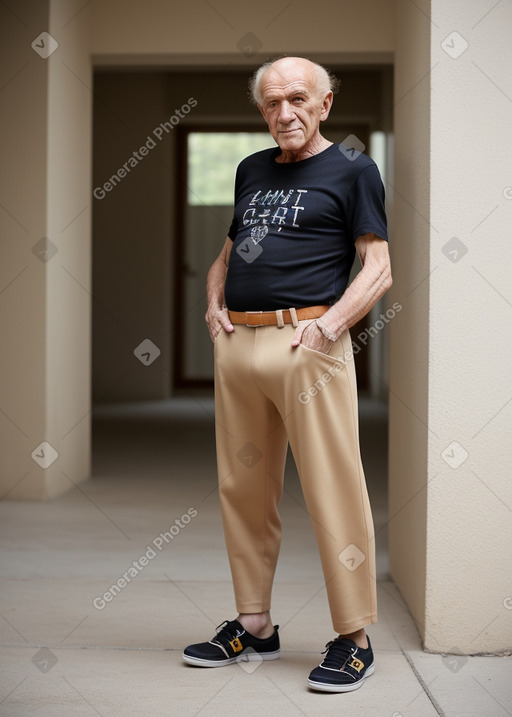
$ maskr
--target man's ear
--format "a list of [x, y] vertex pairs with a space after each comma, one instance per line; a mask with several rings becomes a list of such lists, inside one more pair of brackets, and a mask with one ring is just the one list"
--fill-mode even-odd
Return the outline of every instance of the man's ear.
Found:
[[263, 107], [261, 105], [257, 104], [257, 106], [260, 112], [264, 119], [265, 119], [265, 115]]
[[322, 101], [322, 108], [320, 117], [320, 121], [324, 121], [328, 118], [333, 101], [333, 91], [328, 91]]

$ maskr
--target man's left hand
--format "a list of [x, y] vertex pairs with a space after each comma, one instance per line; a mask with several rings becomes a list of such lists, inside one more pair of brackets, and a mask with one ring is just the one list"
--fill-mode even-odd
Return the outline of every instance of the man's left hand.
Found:
[[324, 354], [329, 354], [332, 347], [332, 341], [325, 337], [318, 327], [314, 319], [306, 322], [300, 322], [295, 332], [292, 342], [292, 347], [297, 347], [301, 343], [306, 347]]

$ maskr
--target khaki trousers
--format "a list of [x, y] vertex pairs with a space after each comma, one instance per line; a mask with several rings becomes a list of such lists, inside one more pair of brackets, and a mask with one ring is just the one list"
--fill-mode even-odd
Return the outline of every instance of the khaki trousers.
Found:
[[285, 463], [288, 441], [295, 460], [305, 501], [316, 534], [334, 631], [347, 634], [377, 621], [374, 536], [373, 524], [359, 448], [356, 382], [348, 330], [334, 343], [329, 356], [302, 346], [291, 348], [294, 329], [291, 325], [255, 327], [236, 325], [233, 333], [220, 332], [215, 342], [215, 415], [219, 487], [223, 525], [238, 611], [244, 613], [264, 612], [271, 608], [271, 591], [281, 542], [281, 522], [277, 509], [282, 495]]

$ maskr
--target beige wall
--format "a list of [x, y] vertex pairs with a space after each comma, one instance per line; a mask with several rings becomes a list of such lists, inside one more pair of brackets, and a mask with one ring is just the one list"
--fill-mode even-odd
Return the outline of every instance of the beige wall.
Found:
[[508, 31], [512, 17], [511, 6], [502, 6], [487, 14], [479, 1], [447, 4], [436, 0], [417, 9], [410, 2], [399, 2], [397, 15], [396, 130], [396, 214], [394, 264], [396, 297], [403, 298], [404, 310], [392, 326], [390, 476], [390, 549], [393, 575], [422, 631], [427, 651], [469, 653], [506, 651], [511, 649], [510, 610], [512, 587], [510, 576], [512, 492], [510, 478], [511, 317], [509, 296], [512, 249], [508, 239], [512, 228], [511, 183], [512, 147], [509, 141], [512, 111], [508, 68], [512, 60]]
[[[432, 77], [431, 112], [431, 174], [430, 313], [428, 510], [426, 607], [426, 648], [436, 650], [447, 645], [456, 646], [463, 652], [505, 650], [512, 648], [510, 601], [512, 583], [510, 570], [512, 499], [510, 434], [512, 383], [510, 367], [512, 325], [510, 283], [512, 219], [512, 144], [509, 137], [512, 124], [512, 86], [510, 82], [512, 7], [507, 3], [487, 16], [478, 0], [453, 5], [433, 0], [432, 9], [438, 27], [432, 32], [431, 45]], [[442, 251], [457, 236], [468, 252], [453, 264]], [[467, 41], [468, 49], [455, 60], [442, 49], [442, 42], [454, 29], [462, 36], [444, 45], [454, 53]]]
[[[0, 494], [9, 498], [45, 499], [56, 495], [88, 477], [90, 470], [90, 151], [92, 96], [87, 9], [78, 22], [69, 21], [72, 15], [68, 2], [25, 2], [18, 14], [7, 14], [2, 24], [6, 36], [3, 43], [8, 60], [3, 67], [7, 84], [0, 96], [4, 151], [2, 165], [2, 203], [6, 210], [2, 215], [2, 291], [0, 305], [2, 325], [2, 409]], [[60, 46], [45, 60], [30, 45], [44, 31], [51, 33]], [[33, 250], [44, 236], [50, 239], [57, 251], [48, 261], [42, 261]], [[39, 465], [30, 455], [43, 442], [49, 443], [59, 456], [49, 467], [44, 467], [51, 451], [44, 447], [35, 452], [41, 457]]]
[[90, 347], [91, 295], [91, 203], [90, 199], [91, 167], [90, 149], [92, 126], [92, 74], [89, 53], [89, 31], [88, 14], [73, 22], [70, 3], [60, 0], [50, 3], [49, 33], [57, 39], [59, 47], [48, 63], [48, 99], [47, 236], [54, 238], [59, 251], [47, 265], [46, 311], [47, 315], [47, 434], [53, 437], [47, 439], [60, 455], [47, 476], [47, 489], [50, 498], [89, 476], [90, 468], [91, 351]]
[[213, 64], [241, 64], [254, 62], [254, 49], [262, 59], [284, 53], [316, 54], [320, 52], [351, 62], [365, 59], [373, 62], [391, 59], [394, 48], [394, 0], [367, 0], [363, 3], [340, 3], [336, 0], [322, 0], [313, 6], [309, 0], [297, 0], [282, 7], [269, 0], [253, 3], [224, 0], [218, 3], [190, 2], [169, 2], [165, 0], [150, 0], [143, 3], [129, 2], [129, 12], [125, 0], [105, 0], [93, 2], [93, 26], [92, 51], [95, 62], [102, 64], [127, 63], [131, 64], [154, 63], [159, 60], [166, 65], [170, 63], [202, 64], [206, 59]]
[[420, 629], [424, 631], [426, 554], [426, 500], [428, 424], [428, 381], [429, 253], [430, 231], [429, 220], [430, 118], [430, 88], [428, 75], [430, 56], [428, 18], [411, 3], [404, 0], [397, 7], [397, 38], [395, 76], [395, 123], [394, 222], [391, 250], [394, 284], [390, 297], [404, 307], [391, 323], [390, 380], [389, 402], [390, 424], [389, 463], [389, 546], [391, 571], [413, 613]]
[[2, 248], [0, 310], [2, 337], [0, 343], [1, 379], [0, 452], [3, 457], [0, 496], [14, 497], [20, 493], [15, 486], [29, 490], [33, 497], [45, 497], [44, 476], [29, 454], [46, 436], [46, 301], [46, 267], [32, 252], [32, 247], [46, 234], [47, 100], [48, 77], [47, 64], [36, 55], [30, 44], [48, 22], [48, 9], [34, 1], [29, 31], [14, 17], [1, 23], [2, 45], [5, 49], [2, 84], [11, 79], [0, 94], [0, 129], [3, 141], [2, 160], [0, 167], [2, 205], [5, 211], [0, 211], [1, 244]]

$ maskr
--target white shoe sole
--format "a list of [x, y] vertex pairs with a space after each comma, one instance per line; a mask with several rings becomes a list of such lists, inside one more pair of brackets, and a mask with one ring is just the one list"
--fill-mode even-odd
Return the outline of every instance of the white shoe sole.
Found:
[[205, 667], [220, 667], [235, 663], [236, 662], [258, 662], [270, 660], [275, 660], [280, 658], [280, 650], [272, 652], [259, 653], [254, 650], [251, 650], [246, 652], [242, 651], [240, 655], [222, 660], [211, 660], [190, 656], [183, 653], [182, 656], [183, 660], [188, 663], [193, 665]]
[[370, 665], [361, 679], [351, 684], [346, 684], [340, 685], [318, 682], [308, 679], [308, 686], [317, 691], [321, 691], [337, 693], [353, 691], [361, 687], [365, 679], [375, 672], [375, 664]]

